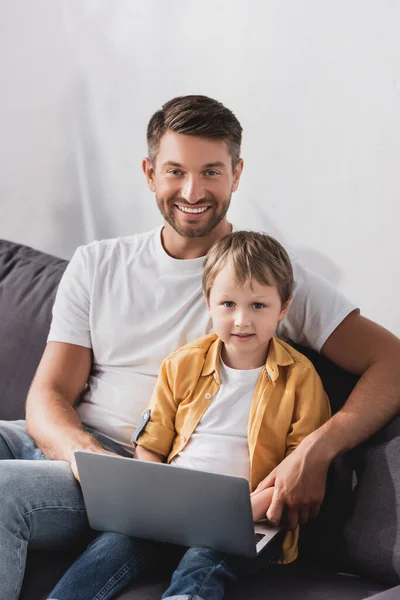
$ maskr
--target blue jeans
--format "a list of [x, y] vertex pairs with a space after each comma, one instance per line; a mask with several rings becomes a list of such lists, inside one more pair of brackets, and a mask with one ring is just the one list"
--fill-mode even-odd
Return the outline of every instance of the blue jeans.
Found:
[[[74, 547], [86, 540], [86, 544], [94, 535], [89, 526], [80, 486], [73, 475], [68, 462], [47, 460], [26, 431], [25, 421], [0, 421], [0, 600], [18, 600], [23, 580], [28, 549], [43, 550], [59, 550]], [[99, 434], [92, 432], [105, 449], [127, 456], [127, 451], [111, 440]]]
[[108, 600], [113, 598], [127, 586], [145, 575], [160, 571], [160, 565], [165, 570], [175, 569], [169, 586], [161, 598], [173, 600], [223, 600], [226, 583], [235, 583], [241, 575], [253, 574], [267, 566], [279, 553], [282, 537], [271, 543], [261, 555], [252, 559], [247, 559], [225, 555], [206, 548], [187, 548], [130, 537], [115, 533], [103, 533], [96, 538], [65, 574], [48, 598], [59, 600]]

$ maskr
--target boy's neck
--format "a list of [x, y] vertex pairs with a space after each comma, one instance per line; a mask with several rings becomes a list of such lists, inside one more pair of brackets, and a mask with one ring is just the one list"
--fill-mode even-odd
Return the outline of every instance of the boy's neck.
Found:
[[231, 369], [242, 370], [253, 370], [265, 366], [268, 354], [270, 342], [268, 342], [268, 346], [263, 350], [261, 350], [257, 353], [243, 353], [239, 354], [234, 352], [224, 343], [222, 344], [221, 351], [221, 357], [224, 364]]

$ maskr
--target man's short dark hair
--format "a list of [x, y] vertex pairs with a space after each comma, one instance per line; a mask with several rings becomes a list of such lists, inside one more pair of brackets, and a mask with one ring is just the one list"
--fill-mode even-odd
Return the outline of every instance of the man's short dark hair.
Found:
[[188, 95], [174, 98], [163, 105], [150, 119], [147, 130], [147, 140], [149, 157], [154, 162], [162, 135], [167, 131], [171, 131], [187, 135], [201, 136], [225, 141], [232, 157], [232, 166], [235, 167], [240, 158], [240, 153], [242, 133], [242, 128], [236, 116], [220, 102], [206, 96], [198, 95]]

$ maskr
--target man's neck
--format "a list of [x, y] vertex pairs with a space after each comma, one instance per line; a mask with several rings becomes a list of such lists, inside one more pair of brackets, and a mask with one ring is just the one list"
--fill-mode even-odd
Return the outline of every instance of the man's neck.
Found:
[[193, 259], [205, 256], [214, 242], [223, 237], [232, 231], [232, 225], [224, 219], [221, 223], [208, 234], [204, 236], [196, 238], [191, 238], [185, 237], [179, 234], [169, 225], [165, 224], [161, 233], [161, 240], [165, 251], [173, 258], [184, 260]]

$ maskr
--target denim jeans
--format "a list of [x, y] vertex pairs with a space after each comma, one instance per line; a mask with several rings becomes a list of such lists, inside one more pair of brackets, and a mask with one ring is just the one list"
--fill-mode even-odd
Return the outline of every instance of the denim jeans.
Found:
[[[0, 600], [18, 600], [23, 580], [28, 549], [43, 550], [59, 550], [75, 547], [86, 539], [86, 544], [94, 535], [89, 526], [80, 486], [73, 475], [68, 462], [47, 460], [26, 431], [25, 421], [0, 421]], [[86, 428], [95, 436], [106, 449], [127, 456], [126, 450], [111, 440]]]
[[282, 537], [272, 542], [265, 551], [256, 558], [250, 559], [228, 556], [206, 548], [187, 548], [145, 540], [108, 532], [99, 535], [71, 567], [53, 590], [49, 598], [57, 600], [108, 600], [113, 598], [130, 584], [137, 581], [142, 576], [157, 572], [175, 569], [169, 586], [161, 598], [172, 600], [223, 600], [226, 583], [235, 583], [239, 577], [246, 574], [253, 574], [266, 567], [279, 553]]

